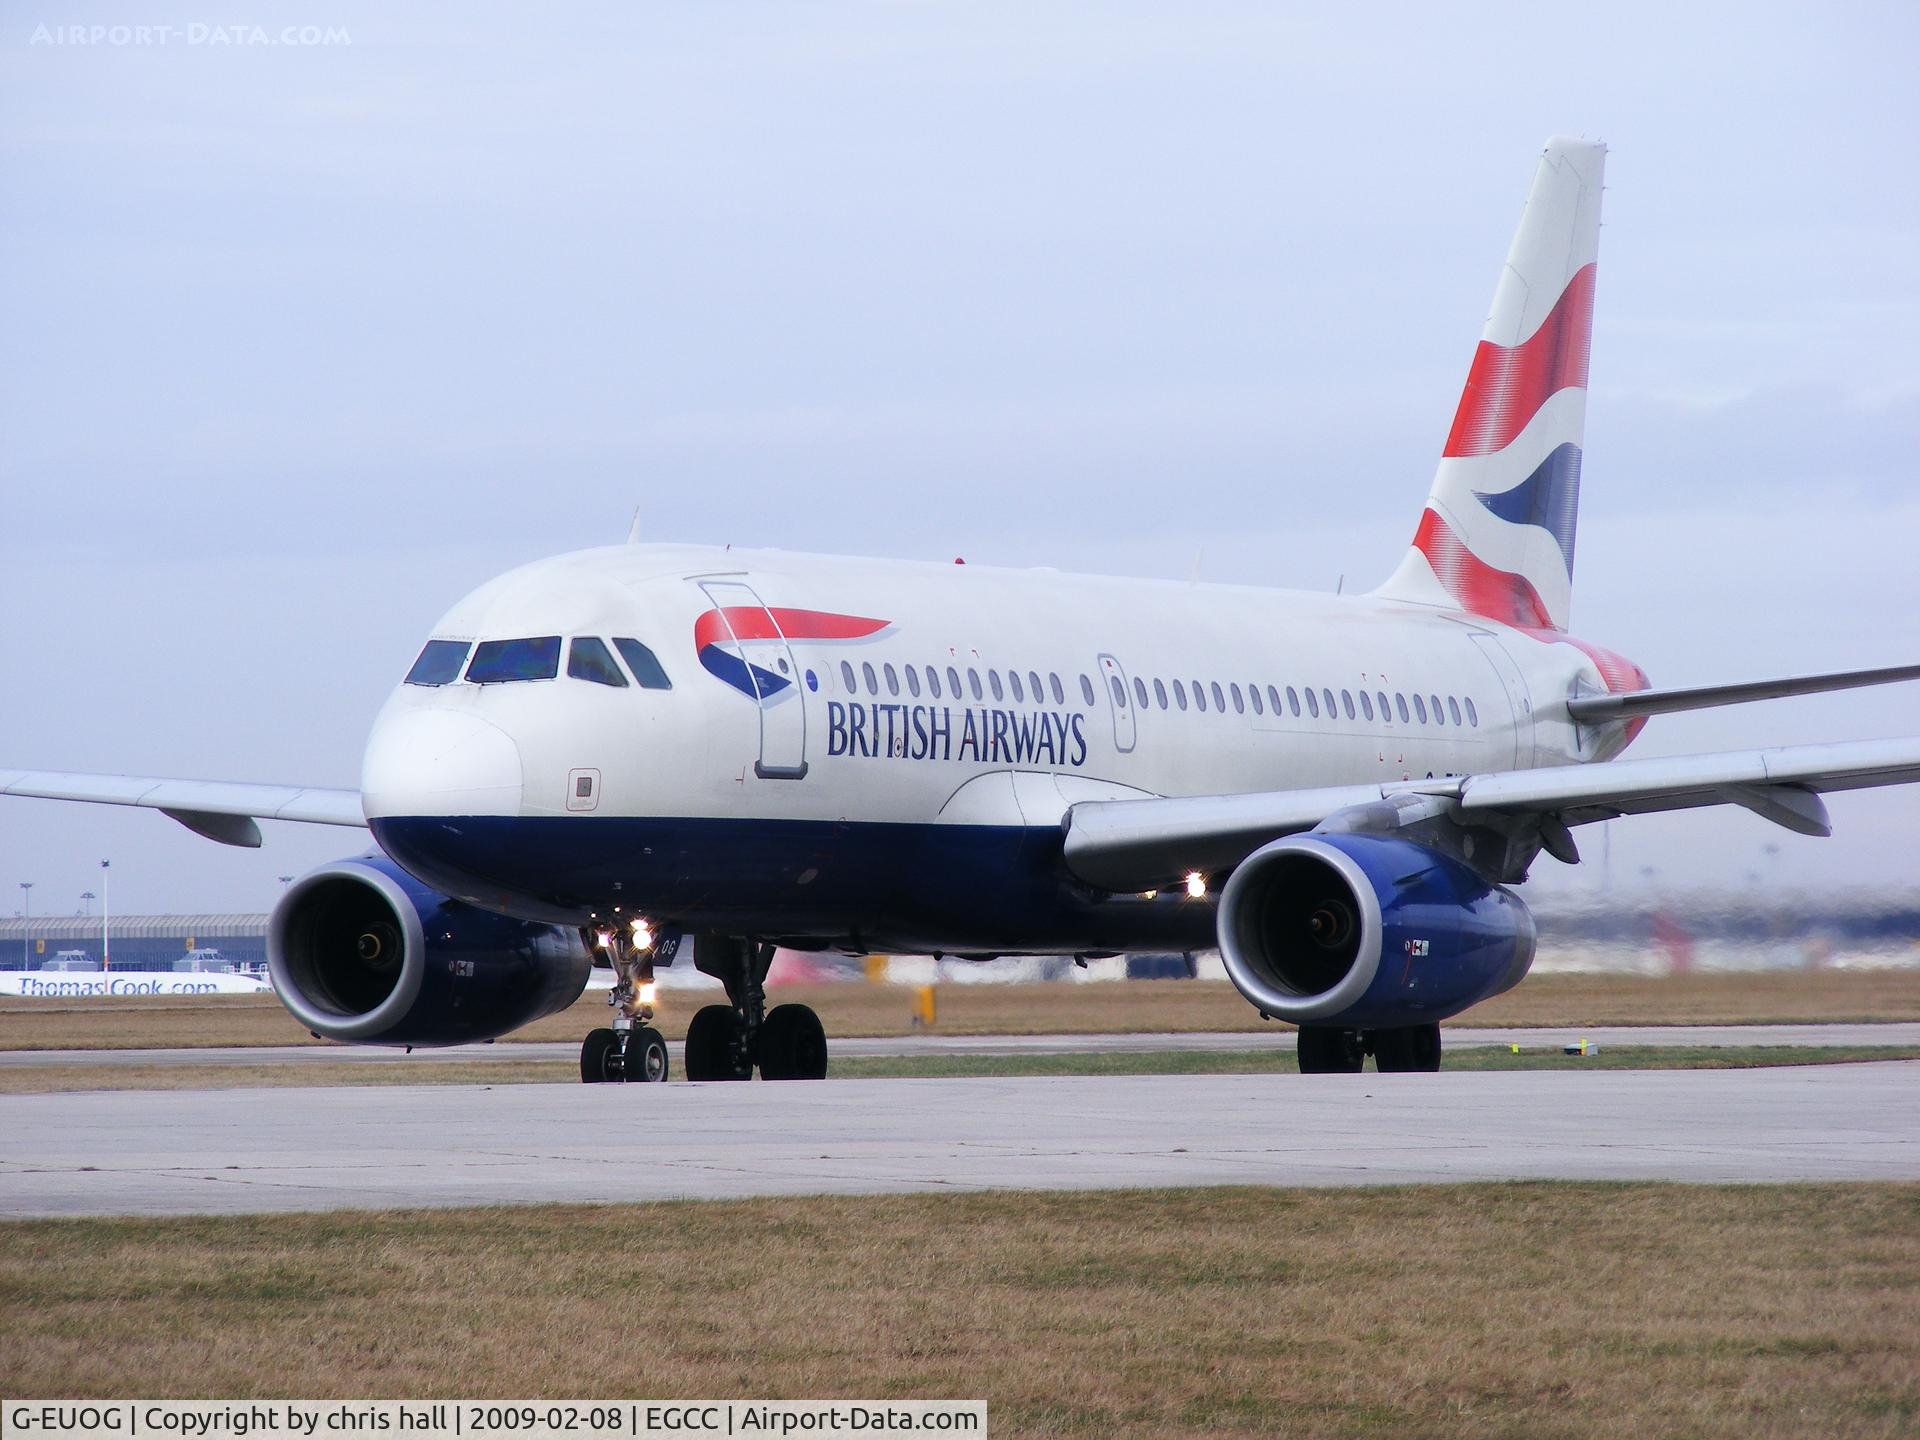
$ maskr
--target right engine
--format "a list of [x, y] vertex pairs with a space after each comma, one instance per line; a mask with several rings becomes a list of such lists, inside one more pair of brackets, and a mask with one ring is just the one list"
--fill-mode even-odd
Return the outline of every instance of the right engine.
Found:
[[268, 967], [280, 1000], [303, 1025], [327, 1038], [378, 1045], [443, 1046], [491, 1039], [570, 1006], [584, 990], [592, 960], [577, 930], [515, 919], [475, 908], [426, 888], [378, 851], [320, 867], [293, 883], [269, 918]]
[[1279, 839], [1256, 851], [1236, 868], [1223, 891], [1218, 916], [1219, 944], [1229, 976], [1245, 997], [1271, 1017], [1307, 1026], [1393, 1028], [1432, 1023], [1510, 988], [1524, 978], [1535, 953], [1535, 925], [1525, 905], [1506, 888], [1490, 883], [1458, 859], [1403, 838], [1381, 834], [1315, 833]]

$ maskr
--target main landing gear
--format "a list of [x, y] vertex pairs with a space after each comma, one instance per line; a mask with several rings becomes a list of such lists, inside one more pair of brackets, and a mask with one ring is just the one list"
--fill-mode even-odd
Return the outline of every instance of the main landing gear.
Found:
[[1367, 1055], [1372, 1054], [1378, 1071], [1385, 1073], [1439, 1070], [1442, 1045], [1438, 1024], [1366, 1030], [1318, 1026], [1301, 1026], [1296, 1040], [1301, 1073], [1360, 1073]]
[[616, 978], [608, 1003], [617, 1010], [611, 1027], [590, 1031], [581, 1050], [581, 1078], [584, 1083], [625, 1082], [659, 1083], [668, 1080], [668, 1054], [664, 1037], [652, 1026], [654, 989], [652, 935], [642, 921], [629, 927], [621, 925], [588, 933], [588, 944], [598, 944], [612, 964]]
[[695, 967], [723, 982], [730, 1003], [705, 1006], [691, 1020], [686, 1041], [685, 1068], [688, 1080], [750, 1080], [756, 1064], [765, 1080], [821, 1079], [827, 1072], [827, 1042], [820, 1020], [809, 1007], [793, 1003], [765, 1009], [764, 983], [775, 946], [733, 937], [701, 936], [695, 946]]

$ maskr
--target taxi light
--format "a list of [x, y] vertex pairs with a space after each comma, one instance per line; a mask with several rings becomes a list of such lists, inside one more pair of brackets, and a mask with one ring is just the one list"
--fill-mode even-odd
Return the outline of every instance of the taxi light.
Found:
[[652, 948], [654, 941], [654, 935], [649, 925], [643, 918], [635, 917], [632, 922], [632, 941], [636, 947], [643, 950]]
[[1203, 874], [1197, 871], [1187, 873], [1185, 880], [1186, 892], [1189, 897], [1195, 899], [1203, 898], [1207, 893], [1207, 882]]
[[611, 948], [613, 939], [612, 933], [608, 931], [600, 931], [597, 935], [597, 941], [598, 947], [604, 950]]
[[649, 981], [642, 984], [639, 988], [639, 1002], [645, 1006], [651, 1006], [655, 1003], [657, 991], [657, 983]]

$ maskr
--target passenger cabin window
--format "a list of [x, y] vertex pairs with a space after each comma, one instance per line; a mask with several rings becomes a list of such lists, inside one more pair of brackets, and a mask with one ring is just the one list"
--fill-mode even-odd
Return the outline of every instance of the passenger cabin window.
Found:
[[1133, 680], [1134, 694], [1137, 708], [1146, 708], [1149, 703], [1148, 694], [1144, 680], [1137, 676]]
[[1394, 698], [1396, 711], [1402, 723], [1410, 723], [1410, 715], [1405, 694], [1396, 691]]
[[1444, 721], [1441, 698], [1437, 695], [1428, 695], [1432, 717], [1432, 723], [1440, 726]]
[[475, 648], [466, 677], [472, 683], [491, 684], [555, 679], [558, 675], [561, 643], [559, 635], [508, 640], [482, 641]]
[[877, 696], [879, 688], [874, 668], [870, 662], [863, 662], [861, 668], [861, 675], [864, 680], [867, 694]]
[[1169, 703], [1166, 687], [1162, 679], [1156, 678], [1153, 683], [1153, 690], [1157, 706], [1162, 710], [1167, 710]]
[[898, 696], [900, 690], [898, 677], [895, 667], [890, 662], [883, 665], [883, 671], [887, 686], [889, 696]]
[[445, 685], [458, 679], [470, 648], [469, 642], [446, 640], [429, 640], [407, 674], [404, 683], [412, 685], [434, 687]]
[[[1297, 717], [1301, 714], [1301, 707], [1298, 693], [1294, 686], [1289, 685], [1286, 689], [1286, 695], [1289, 709], [1292, 716]], [[1269, 685], [1269, 694], [1275, 715], [1280, 712], [1280, 702], [1278, 693]]]
[[1462, 723], [1462, 718], [1459, 706], [1455, 697], [1449, 696], [1447, 700], [1448, 715], [1452, 724], [1459, 727]]
[[1008, 683], [1012, 693], [1013, 700], [1017, 703], [1024, 703], [1023, 686], [1021, 676], [1017, 670], [1009, 670]]
[[1183, 681], [1176, 679], [1173, 683], [1173, 690], [1178, 709], [1183, 712], [1188, 709], [1188, 701]]
[[942, 698], [942, 689], [937, 669], [931, 665], [926, 665], [925, 670], [927, 690], [931, 697], [937, 699]]
[[1057, 672], [1050, 672], [1050, 685], [1055, 704], [1060, 705], [1065, 705], [1065, 692], [1060, 678]]
[[989, 669], [988, 677], [993, 698], [996, 703], [1004, 702], [1005, 694], [998, 670]]
[[1192, 685], [1192, 691], [1194, 703], [1196, 710], [1203, 713], [1207, 710], [1207, 701], [1204, 686], [1202, 682], [1195, 680]]
[[629, 683], [603, 640], [596, 637], [576, 637], [570, 642], [567, 671], [569, 677], [617, 688], [625, 688]]
[[921, 686], [916, 668], [909, 664], [904, 667], [904, 676], [910, 695], [914, 698], [919, 698], [921, 694]]
[[955, 700], [961, 700], [963, 696], [961, 682], [956, 668], [948, 665], [946, 672], [951, 697]]
[[1095, 691], [1091, 679], [1083, 672], [1079, 678], [1085, 704], [1092, 706], [1095, 702]]
[[1363, 718], [1371, 722], [1374, 718], [1374, 708], [1369, 694], [1362, 689], [1359, 697]]
[[631, 637], [614, 637], [613, 645], [625, 661], [640, 688], [654, 690], [672, 690], [672, 683], [652, 650], [646, 645]]
[[1042, 683], [1037, 671], [1030, 671], [1028, 677], [1032, 699], [1035, 704], [1042, 704], [1046, 701]]
[[1424, 725], [1428, 724], [1428, 711], [1423, 697], [1417, 693], [1413, 697], [1413, 708], [1420, 724]]
[[1310, 718], [1319, 718], [1320, 711], [1315, 692], [1309, 687], [1305, 693], [1306, 706]]
[[1213, 681], [1210, 687], [1215, 709], [1224, 714], [1226, 707], [1225, 697], [1219, 682]]
[[1463, 702], [1470, 727], [1477, 728], [1479, 722], [1474, 704], [1470, 697], [1466, 697]]
[[976, 702], [984, 698], [982, 685], [978, 670], [970, 667], [967, 673], [971, 695]]

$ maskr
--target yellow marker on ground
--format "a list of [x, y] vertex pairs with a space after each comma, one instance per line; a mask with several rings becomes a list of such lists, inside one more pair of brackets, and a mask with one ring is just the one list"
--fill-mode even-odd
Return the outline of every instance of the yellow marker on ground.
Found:
[[925, 985], [915, 988], [912, 1015], [912, 1023], [915, 1028], [932, 1028], [935, 1023], [936, 1010], [935, 1005], [935, 986]]

